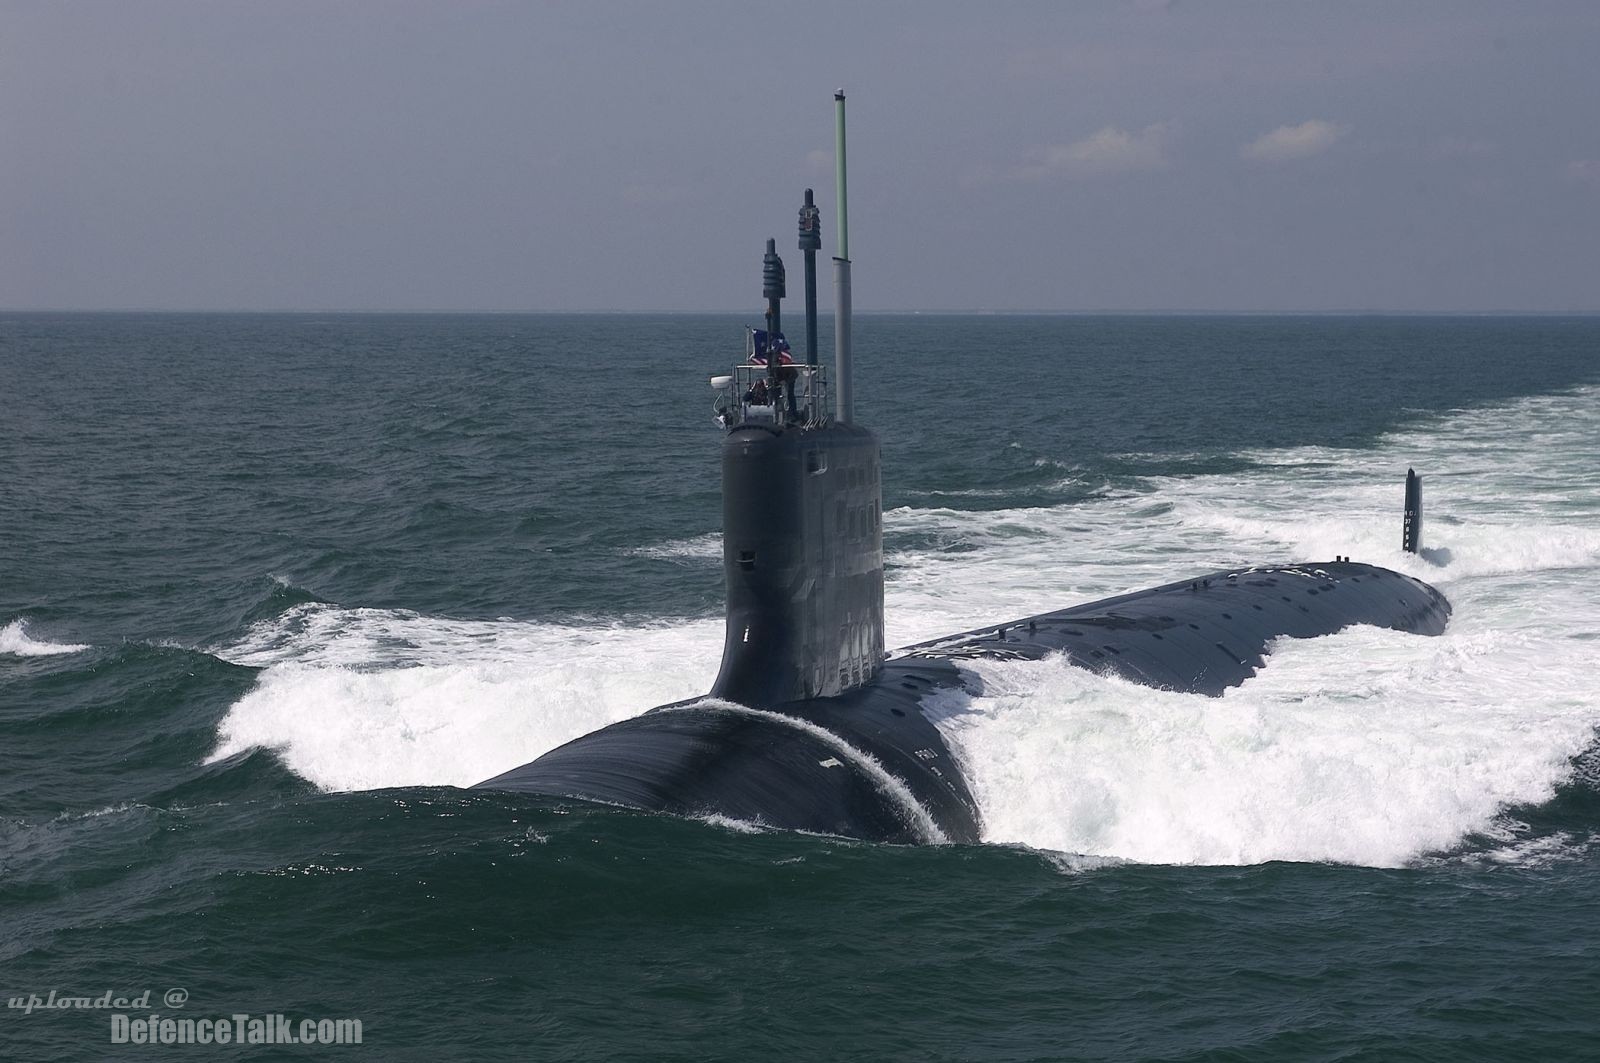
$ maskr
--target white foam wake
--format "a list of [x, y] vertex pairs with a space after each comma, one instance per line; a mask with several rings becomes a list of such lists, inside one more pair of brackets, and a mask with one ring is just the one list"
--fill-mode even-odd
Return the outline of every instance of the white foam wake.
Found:
[[23, 657], [44, 656], [76, 653], [89, 649], [89, 645], [81, 644], [55, 643], [30, 637], [26, 630], [26, 618], [13, 621], [0, 629], [0, 653]]
[[1155, 691], [1085, 672], [1059, 661], [976, 664], [987, 686], [981, 699], [945, 693], [941, 726], [958, 752], [985, 814], [985, 840], [1146, 862], [1244, 865], [1269, 860], [1332, 861], [1392, 867], [1484, 829], [1506, 805], [1545, 802], [1568, 772], [1569, 760], [1591, 742], [1600, 713], [1572, 685], [1583, 669], [1600, 664], [1593, 652], [1534, 678], [1524, 662], [1560, 654], [1566, 646], [1521, 634], [1465, 630], [1435, 639], [1357, 627], [1319, 640], [1279, 640], [1270, 665], [1257, 678], [1217, 699]]
[[[979, 550], [904, 559], [904, 590], [926, 603], [922, 613], [971, 618], [984, 592], [997, 587], [1016, 615], [1051, 606], [1029, 586], [1058, 581], [1086, 599], [1243, 562], [1351, 555], [1426, 579], [1448, 592], [1456, 611], [1447, 635], [1431, 640], [1368, 629], [1278, 646], [1269, 668], [1219, 701], [1152, 691], [1050, 662], [978, 664], [991, 692], [979, 700], [946, 694], [943, 726], [977, 787], [989, 840], [1138, 861], [1236, 863], [1283, 859], [1394, 865], [1494, 829], [1506, 806], [1546, 800], [1572, 772], [1571, 758], [1594, 742], [1600, 717], [1600, 549], [1600, 388], [1455, 414], [1361, 452], [1310, 448], [1250, 455], [1268, 468], [1246, 474], [1153, 480], [1151, 493], [1067, 508], [984, 514], [926, 511], [907, 515]], [[1401, 484], [1407, 464], [1426, 476], [1425, 557], [1398, 551]], [[1010, 526], [1009, 543], [984, 541]]]
[[[897, 553], [886, 592], [891, 646], [1234, 565], [1352, 555], [1438, 584], [1456, 606], [1449, 633], [1435, 640], [1367, 629], [1277, 647], [1266, 670], [1220, 700], [1152, 691], [1049, 662], [979, 663], [990, 692], [980, 700], [945, 694], [941, 725], [974, 781], [989, 839], [1102, 858], [1162, 862], [1246, 863], [1280, 858], [1397, 865], [1489, 830], [1506, 806], [1547, 799], [1600, 723], [1600, 531], [1600, 388], [1449, 414], [1360, 450], [1306, 448], [1245, 455], [1259, 466], [1244, 473], [1149, 480], [1144, 490], [1081, 504], [989, 512], [905, 508], [885, 515], [890, 532], [960, 547]], [[222, 722], [215, 757], [258, 745], [276, 748], [290, 768], [327, 789], [474, 782], [511, 768], [593, 728], [707, 690], [717, 665], [720, 619], [671, 624], [471, 622], [316, 604], [294, 608], [217, 653], [266, 670]], [[1408, 464], [1426, 476], [1426, 559], [1399, 552], [1401, 485]], [[703, 539], [665, 546], [662, 557], [714, 553]]]
[[722, 628], [718, 621], [636, 627], [598, 623], [588, 626], [446, 620], [409, 613], [315, 605], [299, 607], [254, 628], [238, 645], [216, 650], [223, 658], [265, 667], [254, 688], [232, 707], [220, 725], [213, 761], [255, 746], [274, 748], [291, 769], [326, 790], [351, 790], [410, 785], [469, 785], [519, 765], [577, 736], [658, 704], [704, 693], [715, 670]]

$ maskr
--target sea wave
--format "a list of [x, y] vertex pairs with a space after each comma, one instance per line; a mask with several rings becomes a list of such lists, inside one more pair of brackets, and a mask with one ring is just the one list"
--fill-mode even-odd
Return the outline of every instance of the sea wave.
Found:
[[0, 653], [23, 657], [46, 656], [77, 653], [91, 648], [86, 644], [57, 643], [31, 637], [27, 632], [27, 618], [20, 618], [0, 628]]

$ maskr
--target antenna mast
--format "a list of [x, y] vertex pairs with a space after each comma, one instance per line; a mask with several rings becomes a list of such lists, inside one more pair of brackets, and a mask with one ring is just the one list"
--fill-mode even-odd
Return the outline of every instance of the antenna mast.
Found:
[[836, 113], [836, 195], [838, 219], [838, 252], [834, 260], [836, 369], [835, 388], [836, 402], [836, 420], [845, 423], [853, 422], [853, 389], [851, 371], [851, 281], [848, 233], [846, 162], [845, 93], [841, 89], [835, 93]]

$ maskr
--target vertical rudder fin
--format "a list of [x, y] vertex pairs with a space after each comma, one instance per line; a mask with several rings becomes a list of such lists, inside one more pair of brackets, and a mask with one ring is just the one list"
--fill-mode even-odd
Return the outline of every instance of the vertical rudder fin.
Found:
[[1414, 469], [1408, 469], [1406, 481], [1403, 525], [1402, 548], [1406, 553], [1419, 554], [1422, 547], [1422, 477], [1415, 473]]

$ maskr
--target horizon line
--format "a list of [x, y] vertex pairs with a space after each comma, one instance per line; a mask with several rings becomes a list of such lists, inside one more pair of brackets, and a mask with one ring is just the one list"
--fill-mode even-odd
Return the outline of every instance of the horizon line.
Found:
[[[855, 309], [855, 316], [981, 316], [1004, 317], [1079, 316], [1304, 317], [1577, 317], [1600, 316], [1600, 309], [1552, 309], [1348, 308], [1314, 309], [1088, 308], [1084, 309], [990, 308], [962, 308], [946, 309], [904, 308]], [[668, 316], [738, 316], [753, 312], [747, 309], [585, 308], [581, 309], [339, 308], [275, 308], [87, 307], [61, 306], [53, 307], [0, 307], [0, 314], [171, 314], [179, 315], [244, 314], [299, 316], [320, 314], [353, 316], [357, 315], [546, 316], [612, 316], [635, 315]], [[834, 312], [819, 313], [819, 319], [832, 319]]]

